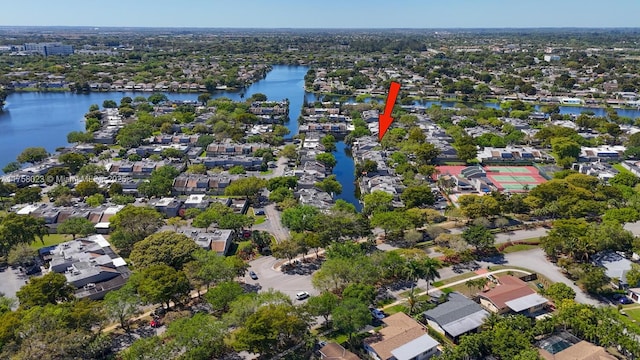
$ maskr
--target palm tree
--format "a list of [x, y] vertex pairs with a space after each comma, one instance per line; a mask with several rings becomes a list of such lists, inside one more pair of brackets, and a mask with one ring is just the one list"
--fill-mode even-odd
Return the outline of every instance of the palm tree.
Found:
[[427, 289], [426, 290], [428, 294], [429, 288], [429, 282], [441, 277], [438, 271], [437, 271], [441, 266], [440, 262], [436, 259], [428, 257], [422, 263], [422, 278], [426, 281], [427, 285]]

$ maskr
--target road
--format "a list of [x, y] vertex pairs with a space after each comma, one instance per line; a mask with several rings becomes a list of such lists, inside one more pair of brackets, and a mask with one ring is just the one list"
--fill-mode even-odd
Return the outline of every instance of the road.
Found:
[[274, 235], [277, 241], [282, 241], [286, 239], [290, 236], [288, 229], [282, 226], [280, 212], [275, 208], [275, 204], [270, 204], [264, 207], [266, 218], [265, 222], [253, 226], [252, 230], [266, 231]]
[[531, 249], [533, 250], [522, 251], [506, 254], [504, 256], [505, 263], [501, 265], [510, 266], [508, 265], [523, 267], [531, 270], [547, 278], [553, 283], [560, 282], [564, 283], [570, 287], [576, 292], [576, 296], [575, 300], [580, 303], [595, 305], [601, 305], [602, 303], [598, 300], [589, 296], [584, 292], [562, 273], [559, 267], [547, 260], [543, 250], [539, 249]]

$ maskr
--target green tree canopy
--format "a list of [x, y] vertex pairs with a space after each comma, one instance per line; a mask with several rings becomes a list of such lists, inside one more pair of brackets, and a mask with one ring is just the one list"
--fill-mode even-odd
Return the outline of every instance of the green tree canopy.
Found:
[[129, 258], [137, 268], [141, 269], [160, 264], [165, 264], [172, 267], [177, 270], [181, 269], [185, 264], [193, 259], [192, 254], [200, 248], [193, 240], [185, 235], [170, 231], [164, 231], [155, 233], [134, 244]]

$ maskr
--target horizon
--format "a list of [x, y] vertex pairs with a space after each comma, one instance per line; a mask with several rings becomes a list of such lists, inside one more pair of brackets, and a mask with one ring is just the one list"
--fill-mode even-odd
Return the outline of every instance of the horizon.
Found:
[[[402, 0], [391, 3], [385, 0], [352, 0], [348, 2], [337, 0], [326, 0], [322, 3], [300, 3], [293, 0], [275, 0], [268, 2], [257, 0], [245, 0], [238, 2], [205, 2], [185, 0], [180, 3], [167, 0], [140, 0], [136, 1], [112, 0], [109, 4], [88, 2], [79, 0], [64, 0], [52, 7], [49, 0], [32, 0], [24, 3], [14, 2], [4, 7], [1, 27], [35, 27], [162, 28], [227, 29], [502, 29], [569, 28], [635, 28], [639, 26], [636, 14], [640, 13], [640, 3], [636, 0], [613, 0], [605, 4], [596, 0], [541, 0], [534, 2], [515, 2], [508, 0], [453, 0], [446, 2], [415, 0]], [[32, 11], [40, 8], [48, 11]]]

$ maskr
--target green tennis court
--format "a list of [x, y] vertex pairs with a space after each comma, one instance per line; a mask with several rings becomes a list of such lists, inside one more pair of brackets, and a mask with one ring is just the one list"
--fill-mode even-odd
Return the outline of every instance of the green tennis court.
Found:
[[492, 177], [496, 180], [501, 183], [518, 182], [522, 182], [536, 184], [539, 182], [536, 179], [531, 176], [525, 175], [493, 175]]
[[506, 190], [524, 190], [525, 186], [530, 190], [536, 186], [536, 184], [517, 184], [513, 183], [509, 184], [508, 183], [504, 183], [500, 185]]

